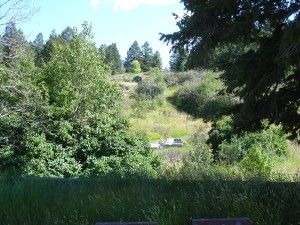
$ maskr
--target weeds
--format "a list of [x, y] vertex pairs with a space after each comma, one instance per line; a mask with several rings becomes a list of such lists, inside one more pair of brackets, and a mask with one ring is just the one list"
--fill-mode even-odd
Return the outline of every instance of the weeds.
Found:
[[201, 181], [149, 180], [137, 178], [133, 179], [124, 179], [116, 177], [104, 177], [99, 179], [88, 180], [76, 179], [50, 179], [46, 178], [6, 179], [2, 178], [0, 188], [0, 224], [32, 224], [50, 224], [94, 224], [98, 221], [143, 221], [148, 220], [155, 221], [162, 225], [191, 225], [191, 218], [234, 217], [249, 216], [256, 224], [265, 225], [283, 224], [296, 225], [300, 220], [300, 183], [277, 183], [260, 181], [244, 182], [218, 180], [214, 181], [206, 180]]

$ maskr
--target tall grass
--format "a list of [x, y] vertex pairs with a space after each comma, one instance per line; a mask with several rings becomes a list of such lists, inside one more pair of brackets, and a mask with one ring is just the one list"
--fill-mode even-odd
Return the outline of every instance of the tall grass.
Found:
[[[182, 138], [188, 142], [191, 137], [197, 130], [202, 129], [207, 129], [209, 126], [209, 124], [205, 124], [202, 119], [194, 119], [184, 113], [178, 112], [171, 104], [166, 101], [164, 101], [163, 105], [157, 107], [153, 110], [144, 113], [144, 116], [141, 118], [132, 116], [134, 117], [129, 118], [130, 123], [132, 131], [141, 131], [151, 135], [149, 135], [150, 140], [153, 141], [161, 139], [165, 139], [169, 137], [175, 137]], [[158, 139], [152, 138], [152, 134], [157, 134]]]
[[76, 179], [72, 180], [64, 179], [31, 178], [15, 179], [0, 179], [0, 224], [20, 225], [25, 224], [35, 225], [72, 224], [94, 224], [98, 221], [155, 221], [162, 225], [191, 225], [191, 218], [232, 217], [250, 217], [255, 224], [266, 225], [295, 225], [300, 223], [300, 183], [292, 183], [253, 182], [205, 181], [182, 181], [150, 180], [138, 178], [134, 179], [125, 179], [113, 177], [86, 180]]

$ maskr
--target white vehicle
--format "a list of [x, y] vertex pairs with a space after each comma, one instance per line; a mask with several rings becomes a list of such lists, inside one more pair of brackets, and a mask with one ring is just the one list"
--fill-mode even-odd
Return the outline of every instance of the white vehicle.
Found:
[[158, 143], [152, 143], [151, 142], [150, 147], [153, 148], [157, 149], [164, 148], [164, 146], [157, 142]]
[[178, 138], [168, 138], [164, 144], [166, 145], [164, 146], [177, 146], [182, 147], [183, 145], [182, 139]]

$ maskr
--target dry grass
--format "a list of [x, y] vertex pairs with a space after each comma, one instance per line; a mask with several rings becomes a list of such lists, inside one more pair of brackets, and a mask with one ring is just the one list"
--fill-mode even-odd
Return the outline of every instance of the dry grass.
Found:
[[162, 105], [151, 111], [146, 113], [143, 118], [131, 117], [130, 120], [131, 128], [133, 131], [144, 132], [146, 133], [151, 141], [156, 141], [168, 138], [173, 137], [181, 138], [188, 144], [195, 133], [200, 130], [206, 130], [210, 129], [210, 124], [204, 123], [202, 119], [195, 119], [185, 113], [177, 111], [173, 105], [169, 103], [166, 99], [174, 93], [175, 89], [166, 89], [164, 96], [164, 101]]
[[300, 145], [295, 142], [291, 141], [288, 141], [289, 154], [285, 161], [283, 162], [284, 161], [279, 162], [278, 168], [277, 170], [282, 173], [300, 173]]
[[[207, 129], [211, 125], [204, 123], [202, 119], [194, 119], [188, 115], [184, 113], [179, 112], [169, 103], [165, 101], [165, 104], [157, 109], [149, 112], [144, 115], [144, 118], [138, 118], [134, 117], [130, 118], [131, 129], [135, 131], [141, 132], [145, 132], [147, 134], [156, 134], [148, 137], [154, 141], [161, 139], [165, 139], [169, 137], [175, 137], [182, 138], [185, 142], [189, 142], [194, 133], [200, 130]], [[159, 138], [150, 138], [154, 136]]]

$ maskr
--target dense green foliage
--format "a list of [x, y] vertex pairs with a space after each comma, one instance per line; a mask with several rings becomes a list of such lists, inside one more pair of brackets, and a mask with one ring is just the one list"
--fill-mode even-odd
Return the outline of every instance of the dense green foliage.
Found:
[[130, 65], [129, 72], [136, 74], [140, 73], [141, 72], [141, 68], [140, 64], [138, 60], [133, 60]]
[[238, 113], [240, 122], [244, 129], [260, 128], [262, 119], [268, 119], [271, 123], [281, 124], [285, 130], [290, 131], [295, 137], [300, 128], [300, 116], [297, 112], [300, 106], [300, 89], [299, 47], [299, 12], [300, 5], [299, 1], [276, 0], [272, 1], [234, 1], [208, 0], [204, 1], [182, 0], [187, 13], [177, 23], [180, 30], [171, 34], [162, 34], [161, 39], [172, 44], [175, 50], [185, 48], [190, 49], [188, 64], [191, 68], [198, 67], [210, 67], [223, 72], [220, 77], [224, 82], [226, 92], [241, 98], [242, 102], [239, 107]]
[[237, 135], [231, 137], [231, 141], [226, 141], [221, 144], [219, 150], [219, 156], [222, 160], [231, 165], [238, 163], [238, 167], [242, 170], [245, 175], [249, 177], [264, 177], [268, 178], [273, 171], [275, 163], [287, 156], [288, 150], [286, 139], [286, 135], [278, 128], [271, 126], [266, 128], [259, 132], [247, 132], [242, 134], [238, 137]]
[[120, 116], [117, 105], [121, 98], [121, 94], [117, 85], [111, 83], [107, 78], [110, 72], [109, 66], [104, 63], [105, 56], [102, 51], [97, 51], [93, 42], [91, 27], [84, 22], [83, 29], [80, 33], [75, 29], [69, 29], [61, 35], [52, 38], [51, 47], [47, 60], [42, 61], [41, 68], [36, 68], [34, 64], [35, 59], [33, 51], [27, 51], [24, 57], [18, 57], [18, 64], [6, 64], [1, 67], [1, 90], [0, 94], [1, 106], [0, 129], [0, 166], [1, 173], [15, 173], [23, 175], [49, 176], [62, 177], [95, 176], [110, 173], [127, 174], [140, 173], [155, 177], [155, 169], [160, 163], [149, 148], [147, 139], [141, 134], [132, 133], [126, 120]]
[[174, 52], [171, 54], [169, 63], [170, 67], [170, 71], [175, 72], [182, 72], [187, 70], [187, 66], [188, 54], [187, 50], [184, 50], [180, 49], [174, 53]]
[[202, 118], [206, 120], [216, 120], [221, 116], [229, 112], [230, 108], [233, 104], [233, 100], [227, 95], [223, 95], [219, 94], [223, 87], [222, 82], [218, 80], [218, 74], [214, 74], [210, 72], [200, 72], [195, 75], [193, 79], [185, 81], [175, 93], [172, 99], [173, 104], [180, 110], [186, 112], [191, 115]]
[[146, 99], [150, 99], [151, 100], [158, 96], [162, 95], [164, 93], [165, 89], [165, 85], [163, 81], [162, 74], [159, 70], [158, 68], [154, 68], [150, 70], [149, 73], [148, 77], [140, 82], [139, 82], [136, 92], [139, 95], [143, 95]]
[[140, 47], [137, 41], [134, 41], [127, 52], [127, 56], [125, 60], [124, 65], [128, 73], [129, 72], [130, 72], [131, 63], [135, 60], [136, 60], [140, 63], [141, 71], [146, 72], [147, 72], [152, 68], [157, 68], [161, 69], [162, 65], [162, 60], [159, 52], [157, 50], [154, 54], [152, 48], [148, 42], [146, 42]]
[[[270, 116], [250, 114], [265, 103], [268, 108], [270, 97], [279, 110], [271, 122], [283, 122], [283, 129], [300, 132], [295, 112], [300, 116], [299, 99], [296, 95], [299, 89], [296, 60], [298, 25], [294, 23], [299, 15], [278, 22], [288, 10], [293, 14], [298, 2], [291, 1], [286, 5], [277, 1], [250, 1], [251, 7], [245, 1], [231, 2], [217, 0], [209, 1], [198, 1], [182, 0], [190, 14], [185, 15], [179, 23], [180, 32], [162, 37], [175, 43], [178, 51], [171, 56], [171, 72], [164, 75], [161, 71], [161, 59], [158, 51], [154, 52], [147, 41], [140, 47], [135, 40], [129, 50], [125, 63], [126, 69], [134, 73], [114, 77], [112, 83], [110, 74], [122, 73], [121, 59], [115, 43], [97, 48], [94, 43], [91, 26], [84, 22], [82, 31], [68, 27], [59, 34], [53, 31], [46, 43], [41, 32], [32, 43], [27, 42], [21, 30], [16, 29], [15, 23], [9, 23], [0, 42], [0, 224], [94, 224], [98, 221], [155, 221], [161, 224], [191, 224], [191, 218], [228, 217], [250, 217], [255, 224], [284, 224], [295, 225], [300, 223], [299, 172], [289, 171], [285, 173], [278, 172], [278, 164], [283, 165], [289, 156], [286, 135], [279, 126], [271, 125], [265, 121], [259, 121], [261, 130], [253, 132], [258, 126], [253, 121]], [[164, 161], [151, 149], [145, 134], [131, 131], [127, 118], [141, 118], [135, 126], [153, 126], [153, 132], [146, 133], [152, 141], [171, 136], [184, 139], [184, 146], [180, 148], [158, 149], [166, 157]], [[186, 71], [189, 67], [205, 66], [220, 71], [216, 74], [210, 70]], [[249, 29], [249, 13], [256, 20], [253, 28]], [[179, 109], [195, 117], [176, 111], [166, 97]], [[248, 108], [251, 104], [255, 106], [245, 114], [236, 114]], [[156, 120], [149, 118], [149, 112], [153, 112]], [[250, 131], [242, 131], [248, 123]], [[291, 116], [287, 124], [285, 116]], [[236, 7], [241, 7], [235, 16]], [[122, 95], [120, 88], [127, 93]], [[175, 155], [183, 152], [182, 157]], [[281, 57], [272, 58], [273, 54]], [[285, 99], [287, 104], [281, 105]], [[244, 121], [250, 117], [249, 123]]]
[[110, 66], [111, 73], [112, 75], [119, 74], [123, 73], [123, 67], [120, 54], [117, 48], [117, 47], [116, 43], [112, 43], [111, 45], [107, 46], [102, 46], [102, 49], [105, 53], [105, 57], [104, 62]]
[[231, 116], [224, 116], [212, 124], [212, 127], [208, 134], [209, 134], [209, 137], [207, 141], [211, 146], [213, 150], [214, 155], [218, 158], [219, 150], [220, 146], [219, 145], [224, 141], [230, 141], [231, 137], [236, 134], [240, 133], [234, 121]]
[[242, 170], [241, 172], [246, 176], [262, 176], [269, 177], [272, 172], [276, 163], [287, 156], [288, 149], [287, 144], [287, 137], [280, 128], [270, 125], [265, 121], [263, 122], [264, 126], [264, 129], [254, 132], [240, 132], [235, 125], [234, 121], [231, 117], [227, 116], [216, 122], [210, 131], [207, 142], [212, 148], [215, 160], [222, 163], [226, 163], [226, 165], [232, 166], [237, 165]]

